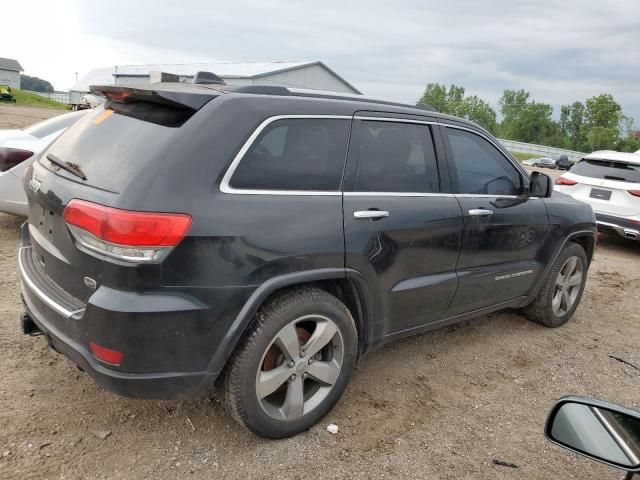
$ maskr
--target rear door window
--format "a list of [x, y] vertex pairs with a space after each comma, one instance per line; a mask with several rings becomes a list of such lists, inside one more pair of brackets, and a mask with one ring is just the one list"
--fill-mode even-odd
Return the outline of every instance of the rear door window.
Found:
[[640, 165], [629, 164], [622, 162], [604, 160], [590, 159], [583, 159], [570, 169], [571, 173], [591, 178], [640, 183]]
[[479, 135], [468, 131], [447, 127], [446, 129], [454, 161], [456, 182], [454, 182], [454, 193], [466, 194], [513, 195], [521, 194], [523, 190], [522, 176], [516, 168], [496, 147]]
[[360, 192], [430, 193], [439, 191], [439, 181], [435, 151], [430, 128], [426, 125], [409, 123], [378, 121], [360, 121], [357, 125], [353, 144], [357, 157], [357, 169], [354, 190]]
[[247, 190], [312, 191], [339, 191], [342, 177], [347, 148], [350, 121], [346, 119], [318, 118], [279, 119], [267, 125], [242, 158], [231, 178], [229, 185], [232, 189]]

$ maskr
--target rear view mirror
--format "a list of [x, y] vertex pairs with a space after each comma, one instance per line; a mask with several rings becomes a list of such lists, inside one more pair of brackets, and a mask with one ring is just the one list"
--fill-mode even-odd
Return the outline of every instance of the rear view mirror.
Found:
[[640, 472], [640, 413], [635, 412], [615, 405], [586, 398], [576, 397], [564, 397], [555, 405], [550, 414], [545, 429], [545, 434], [551, 441], [563, 447], [609, 465], [632, 472]]
[[530, 181], [530, 195], [537, 197], [547, 198], [551, 196], [553, 189], [553, 183], [550, 177], [547, 175], [537, 171], [531, 172]]

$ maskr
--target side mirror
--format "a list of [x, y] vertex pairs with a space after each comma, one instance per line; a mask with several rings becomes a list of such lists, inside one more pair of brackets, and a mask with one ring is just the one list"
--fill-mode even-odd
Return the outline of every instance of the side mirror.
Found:
[[547, 175], [537, 171], [531, 172], [529, 190], [530, 196], [540, 197], [545, 198], [549, 198], [553, 191], [553, 183], [550, 177]]
[[640, 472], [640, 413], [629, 410], [619, 406], [591, 399], [579, 397], [562, 397], [553, 408], [548, 418], [544, 433], [550, 441], [563, 447], [603, 463], [631, 472]]

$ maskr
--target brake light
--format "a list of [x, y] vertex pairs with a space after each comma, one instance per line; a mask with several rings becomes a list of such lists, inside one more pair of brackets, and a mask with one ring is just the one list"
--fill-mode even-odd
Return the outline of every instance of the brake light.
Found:
[[555, 179], [555, 184], [558, 185], [564, 185], [569, 186], [576, 185], [578, 182], [575, 181], [562, 176], [560, 176]]
[[4, 147], [0, 147], [0, 172], [4, 172], [9, 170], [13, 168], [29, 158], [33, 156], [33, 152], [28, 150]]
[[89, 346], [92, 353], [96, 358], [104, 363], [115, 366], [121, 365], [123, 358], [123, 353], [119, 351], [107, 348], [93, 342], [89, 342]]
[[127, 98], [131, 96], [131, 92], [124, 91], [120, 92], [103, 92], [104, 95], [110, 100], [117, 102], [124, 102], [128, 99]]
[[191, 217], [186, 214], [139, 212], [117, 209], [86, 201], [74, 199], [70, 201], [64, 211], [64, 218], [75, 238], [85, 247], [109, 256], [128, 261], [158, 261], [183, 239], [191, 225]]
[[640, 190], [628, 190], [628, 194], [629, 193], [634, 196], [639, 197], [640, 197]]

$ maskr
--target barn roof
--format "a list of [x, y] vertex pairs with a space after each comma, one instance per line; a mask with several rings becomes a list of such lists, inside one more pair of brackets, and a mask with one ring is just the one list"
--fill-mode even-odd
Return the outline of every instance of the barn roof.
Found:
[[347, 85], [356, 92], [359, 92], [356, 88], [320, 61], [278, 61], [274, 62], [217, 62], [182, 64], [156, 64], [134, 65], [122, 65], [96, 69], [91, 71], [69, 89], [73, 91], [89, 91], [89, 85], [107, 85], [115, 83], [115, 77], [148, 76], [151, 71], [160, 71], [185, 76], [193, 75], [198, 71], [210, 71], [223, 78], [257, 78], [268, 75], [315, 65], [320, 65]]
[[0, 69], [5, 70], [20, 72], [24, 70], [17, 60], [13, 59], [5, 58], [0, 57]]

